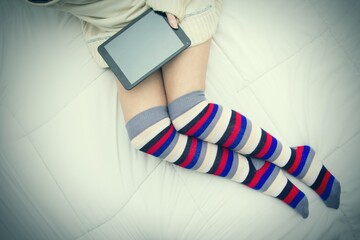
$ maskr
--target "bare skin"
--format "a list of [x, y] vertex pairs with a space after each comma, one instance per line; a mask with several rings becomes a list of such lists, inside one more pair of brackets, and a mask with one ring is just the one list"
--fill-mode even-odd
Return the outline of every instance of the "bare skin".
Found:
[[114, 75], [114, 80], [116, 81], [118, 90], [118, 96], [123, 112], [125, 122], [128, 122], [131, 118], [147, 109], [158, 106], [165, 106], [170, 102], [183, 95], [193, 91], [205, 89], [205, 81], [211, 40], [208, 41], [199, 45], [189, 48], [168, 63], [160, 70], [154, 73], [132, 90], [128, 91], [124, 89]]

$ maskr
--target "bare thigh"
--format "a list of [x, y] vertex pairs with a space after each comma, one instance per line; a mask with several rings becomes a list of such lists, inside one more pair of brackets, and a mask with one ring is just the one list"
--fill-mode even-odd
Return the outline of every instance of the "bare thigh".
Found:
[[162, 68], [162, 72], [167, 99], [168, 103], [185, 94], [193, 91], [200, 90], [205, 91], [205, 83], [211, 40], [209, 40], [202, 44], [190, 48], [186, 50], [171, 61]]
[[150, 108], [158, 106], [166, 106], [167, 104], [165, 92], [161, 73], [160, 71], [156, 71], [144, 81], [134, 88], [129, 91], [123, 88], [123, 87], [114, 75], [114, 80], [116, 81], [118, 92], [118, 98], [121, 105], [125, 121], [126, 123], [133, 117], [139, 113]]
[[128, 122], [131, 118], [147, 109], [158, 106], [166, 106], [168, 103], [181, 96], [192, 91], [205, 89], [205, 84], [206, 74], [209, 52], [211, 42], [210, 40], [204, 43], [186, 50], [163, 67], [161, 71], [157, 71], [136, 87], [129, 91], [125, 90], [114, 75], [118, 91], [118, 98], [121, 105], [125, 121]]

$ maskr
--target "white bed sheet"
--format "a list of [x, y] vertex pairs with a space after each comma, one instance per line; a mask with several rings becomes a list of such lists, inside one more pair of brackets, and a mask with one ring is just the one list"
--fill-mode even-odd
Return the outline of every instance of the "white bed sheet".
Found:
[[69, 15], [55, 10], [30, 6], [19, 0], [2, 0], [0, 5], [0, 239], [247, 239], [360, 239], [360, 183], [359, 179], [360, 115], [360, 0], [299, 0], [245, 1], [225, 0], [219, 27], [212, 44], [207, 77], [207, 95], [210, 100], [226, 105], [241, 112], [290, 145], [311, 144], [316, 150], [318, 156], [342, 183], [341, 204], [339, 210], [327, 209], [316, 194], [294, 178], [289, 177], [309, 197], [310, 215], [306, 221], [280, 201], [228, 180], [183, 169], [137, 151], [129, 143], [117, 98], [116, 87], [109, 70], [100, 69], [92, 59], [83, 40], [79, 20]]

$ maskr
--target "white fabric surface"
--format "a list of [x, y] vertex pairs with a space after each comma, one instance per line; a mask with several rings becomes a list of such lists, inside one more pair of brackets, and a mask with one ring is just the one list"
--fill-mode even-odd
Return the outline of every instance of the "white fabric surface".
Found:
[[30, 6], [19, 0], [2, 0], [0, 6], [0, 239], [264, 239], [360, 239], [360, 164], [358, 150], [360, 146], [360, 0], [285, 0], [225, 1], [219, 27], [212, 44], [207, 77], [207, 94], [209, 99], [239, 111], [290, 145], [310, 144], [315, 148], [318, 156], [342, 183], [341, 204], [339, 210], [328, 209], [314, 192], [295, 179], [290, 178], [309, 197], [310, 215], [306, 221], [280, 201], [228, 180], [183, 169], [137, 151], [129, 143], [117, 97], [116, 87], [110, 71], [99, 68], [92, 59], [83, 40], [79, 20], [69, 15], [55, 10]]

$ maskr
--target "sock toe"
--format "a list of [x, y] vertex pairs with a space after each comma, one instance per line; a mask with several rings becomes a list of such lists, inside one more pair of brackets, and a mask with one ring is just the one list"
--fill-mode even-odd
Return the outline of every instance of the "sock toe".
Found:
[[335, 179], [332, 187], [331, 192], [328, 198], [324, 201], [327, 207], [335, 209], [338, 209], [340, 204], [340, 200], [341, 188], [340, 182]]
[[309, 205], [308, 200], [306, 196], [304, 196], [304, 197], [298, 204], [295, 209], [305, 220], [309, 215]]

